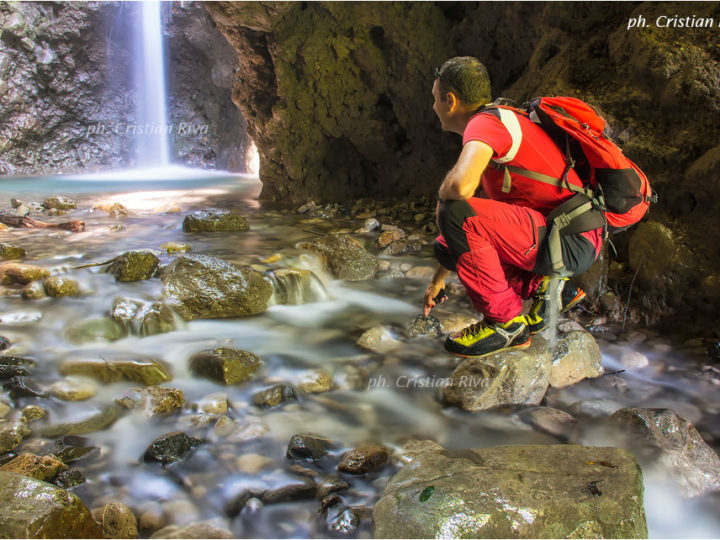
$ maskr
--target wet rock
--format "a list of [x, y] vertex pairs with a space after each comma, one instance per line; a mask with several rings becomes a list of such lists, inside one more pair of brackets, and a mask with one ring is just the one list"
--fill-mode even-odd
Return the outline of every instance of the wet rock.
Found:
[[327, 454], [334, 444], [333, 440], [309, 434], [295, 434], [290, 441], [286, 453], [287, 460], [318, 460]]
[[86, 481], [85, 477], [80, 471], [76, 470], [67, 470], [59, 473], [53, 481], [54, 484], [61, 488], [65, 489], [69, 489], [80, 485]]
[[443, 394], [447, 403], [455, 404], [469, 411], [477, 411], [510, 404], [539, 405], [549, 385], [552, 358], [549, 345], [541, 336], [535, 335], [530, 347], [524, 350], [505, 351], [482, 358], [470, 358], [462, 362], [451, 375], [451, 383], [443, 388]]
[[93, 211], [103, 211], [107, 213], [110, 217], [125, 217], [129, 215], [129, 211], [125, 206], [120, 203], [114, 202], [116, 203], [100, 203], [93, 207]]
[[301, 391], [305, 393], [320, 393], [330, 391], [333, 386], [333, 380], [331, 375], [327, 371], [320, 369], [302, 373], [298, 381], [298, 386]]
[[686, 267], [693, 259], [692, 253], [681, 241], [672, 229], [654, 220], [650, 220], [639, 224], [631, 236], [629, 242], [629, 264], [632, 271], [637, 271], [640, 281], [651, 285], [669, 271]]
[[503, 538], [582, 537], [582, 531], [590, 527], [601, 538], [641, 538], [647, 536], [643, 499], [642, 473], [633, 455], [623, 449], [566, 445], [510, 446], [451, 451], [429, 441], [412, 441], [405, 446], [405, 465], [387, 484], [373, 511], [374, 536], [385, 538], [405, 537], [420, 538], [454, 537]]
[[469, 326], [480, 321], [475, 317], [460, 313], [454, 313], [452, 314], [448, 314], [438, 315], [442, 330], [443, 333], [450, 334], [460, 331]]
[[275, 304], [286, 305], [298, 305], [325, 299], [327, 298], [327, 294], [323, 285], [315, 274], [309, 270], [305, 269], [296, 269], [283, 268], [266, 272], [267, 278], [272, 282], [274, 291], [273, 296], [273, 300]]
[[0, 423], [0, 454], [8, 452], [19, 446], [22, 441], [31, 434], [31, 430], [23, 423], [17, 422], [11, 423]]
[[88, 459], [99, 454], [101, 448], [89, 445], [88, 439], [72, 435], [66, 435], [61, 438], [53, 442], [51, 446], [42, 452], [44, 455], [51, 454], [55, 456], [66, 464], [71, 464], [84, 459]]
[[177, 328], [176, 316], [172, 308], [162, 302], [147, 302], [142, 300], [125, 298], [119, 298], [114, 301], [111, 316], [113, 320], [121, 324], [127, 331], [137, 335], [148, 336], [172, 331]]
[[38, 405], [33, 404], [27, 406], [22, 409], [22, 417], [26, 422], [30, 423], [36, 420], [44, 418], [48, 415], [47, 411]]
[[417, 266], [408, 270], [405, 274], [406, 278], [426, 280], [429, 281], [433, 276], [435, 272], [435, 268], [428, 266]]
[[3, 384], [3, 387], [9, 391], [11, 398], [15, 399], [21, 397], [47, 397], [47, 393], [31, 378], [24, 376], [16, 376], [13, 377]]
[[592, 399], [579, 401], [572, 404], [569, 408], [569, 412], [574, 415], [579, 415], [586, 416], [597, 419], [606, 418], [616, 411], [625, 407], [623, 404], [619, 402], [607, 399], [599, 399]]
[[238, 427], [237, 422], [227, 416], [224, 415], [219, 417], [213, 428], [213, 432], [215, 436], [223, 438], [235, 432]]
[[235, 465], [239, 471], [244, 472], [250, 475], [254, 475], [259, 473], [263, 469], [273, 465], [275, 462], [271, 458], [257, 454], [245, 454], [238, 457], [235, 461]]
[[160, 248], [165, 251], [169, 254], [178, 253], [182, 253], [191, 251], [192, 247], [188, 244], [174, 242], [166, 242], [161, 245]]
[[137, 388], [126, 392], [125, 394], [119, 401], [124, 407], [131, 408], [142, 409], [144, 413], [147, 417], [164, 416], [181, 409], [184, 402], [184, 398], [183, 391], [179, 389], [156, 386], [150, 386], [143, 389]]
[[126, 504], [120, 503], [109, 503], [102, 509], [99, 521], [101, 524], [104, 532], [105, 538], [115, 539], [134, 538], [138, 538], [138, 533], [137, 520], [131, 509]]
[[389, 452], [387, 448], [375, 445], [370, 445], [357, 448], [347, 452], [343, 455], [338, 466], [339, 471], [351, 474], [364, 474], [370, 472], [374, 472], [386, 465], [389, 459]]
[[538, 430], [549, 434], [564, 440], [568, 440], [578, 426], [577, 420], [571, 415], [561, 410], [548, 407], [539, 407], [523, 411], [521, 415], [525, 422], [531, 425]]
[[352, 508], [346, 508], [328, 523], [328, 529], [335, 534], [348, 535], [354, 534], [359, 526], [360, 520], [358, 516]]
[[161, 529], [166, 526], [166, 521], [164, 518], [161, 508], [157, 504], [157, 508], [150, 508], [142, 513], [139, 518], [139, 530], [145, 535], [151, 534]]
[[42, 205], [45, 209], [49, 209], [66, 210], [75, 209], [77, 206], [75, 201], [68, 197], [62, 196], [56, 196], [47, 198], [43, 201]]
[[11, 343], [9, 339], [3, 336], [0, 336], [0, 351], [8, 349], [11, 345]]
[[1, 419], [8, 415], [8, 414], [12, 409], [9, 404], [6, 403], [2, 401], [0, 401], [0, 419]]
[[43, 279], [43, 285], [46, 295], [52, 297], [56, 297], [77, 296], [80, 291], [79, 283], [71, 278], [59, 277], [51, 277]]
[[294, 390], [291, 386], [283, 384], [279, 384], [253, 395], [252, 400], [254, 405], [262, 407], [274, 407], [291, 400], [298, 400]]
[[592, 334], [584, 330], [580, 331], [573, 330], [559, 336], [554, 350], [550, 375], [550, 385], [556, 388], [563, 388], [586, 378], [595, 378], [603, 374], [602, 357], [598, 346]]
[[144, 455], [145, 462], [158, 462], [164, 465], [184, 459], [188, 455], [197, 447], [204, 443], [203, 441], [189, 436], [181, 432], [173, 432], [161, 436], [154, 440], [147, 449]]
[[[381, 254], [387, 256], [395, 256], [400, 255], [408, 251], [408, 244], [404, 241], [400, 240], [392, 243], [386, 247], [382, 250]], [[404, 274], [398, 274], [398, 277], [404, 277]]]
[[389, 230], [384, 232], [380, 234], [375, 243], [381, 248], [385, 248], [396, 242], [405, 238], [407, 234], [403, 231], [398, 229], [399, 230]]
[[77, 496], [55, 486], [19, 474], [0, 472], [0, 530], [6, 538], [101, 538], [103, 534], [101, 527], [93, 520], [89, 511]]
[[159, 259], [155, 254], [147, 250], [138, 250], [124, 253], [116, 258], [106, 269], [105, 271], [114, 275], [116, 281], [123, 282], [130, 282], [148, 279], [154, 277], [158, 271]]
[[170, 525], [154, 533], [150, 538], [153, 539], [231, 539], [236, 537], [231, 532], [224, 528], [208, 522], [199, 522], [184, 526]]
[[119, 324], [107, 317], [100, 317], [72, 323], [65, 331], [65, 337], [73, 343], [78, 344], [100, 341], [113, 341], [125, 337], [126, 333], [125, 329]]
[[720, 490], [720, 457], [707, 445], [693, 425], [686, 419], [667, 409], [650, 409], [626, 408], [616, 412], [610, 417], [610, 421], [622, 426], [623, 431], [630, 433], [627, 442], [639, 455], [645, 458], [659, 461], [670, 473], [679, 486], [684, 497], [695, 497], [714, 491]]
[[315, 498], [317, 486], [311, 479], [306, 479], [263, 492], [259, 499], [264, 505], [298, 501], [299, 500]]
[[374, 277], [378, 266], [376, 257], [369, 253], [359, 242], [344, 234], [331, 234], [307, 243], [303, 243], [299, 247], [320, 254], [327, 268], [335, 278], [352, 281], [366, 280]]
[[163, 502], [161, 506], [167, 522], [179, 525], [185, 525], [199, 519], [200, 513], [198, 507], [193, 501], [184, 498], [174, 497], [173, 499]]
[[207, 232], [230, 231], [244, 231], [249, 229], [249, 225], [246, 219], [238, 213], [223, 209], [211, 208], [209, 209], [196, 211], [186, 216], [183, 222], [183, 231], [188, 232]]
[[649, 361], [646, 355], [635, 351], [627, 351], [622, 354], [620, 358], [620, 362], [623, 367], [630, 370], [635, 370], [644, 368], [649, 365]]
[[250, 379], [255, 371], [262, 366], [261, 360], [253, 354], [246, 351], [223, 347], [202, 351], [195, 354], [189, 359], [189, 368], [192, 374], [196, 376], [210, 379], [228, 385], [241, 383]]
[[240, 424], [238, 428], [229, 436], [227, 440], [232, 443], [243, 442], [251, 440], [267, 435], [270, 431], [267, 425], [258, 417], [251, 416], [245, 418], [244, 422]]
[[83, 401], [94, 397], [97, 391], [95, 384], [88, 379], [80, 377], [68, 377], [52, 384], [49, 388], [50, 393], [59, 399], [65, 401]]
[[8, 243], [0, 243], [0, 260], [23, 259], [26, 255], [26, 251], [22, 248]]
[[219, 259], [202, 255], [185, 255], [178, 258], [162, 270], [161, 276], [164, 283], [164, 294], [171, 306], [187, 320], [202, 318], [211, 318], [245, 316], [257, 314], [266, 310], [268, 301], [272, 294], [272, 286], [264, 279], [260, 273], [248, 268], [241, 268]]
[[420, 314], [411, 324], [407, 331], [408, 337], [426, 336], [433, 337], [437, 337], [442, 334], [442, 329], [439, 320], [431, 315], [426, 318]]
[[22, 298], [28, 300], [37, 300], [42, 299], [47, 297], [44, 286], [43, 286], [42, 282], [36, 281], [28, 284], [22, 289], [21, 294]]
[[119, 406], [112, 405], [100, 410], [92, 410], [86, 411], [86, 417], [75, 421], [52, 424], [37, 429], [37, 434], [42, 437], [49, 438], [56, 438], [65, 435], [79, 435], [91, 433], [106, 429], [115, 423], [120, 416]]
[[30, 375], [31, 370], [35, 368], [36, 364], [34, 360], [17, 357], [5, 356], [0, 356], [0, 379], [7, 379], [18, 376], [25, 376]]
[[39, 456], [29, 453], [22, 453], [7, 463], [0, 467], [0, 471], [16, 473], [24, 475], [41, 481], [45, 481], [53, 478], [59, 473], [68, 469], [67, 465], [53, 456]]
[[209, 414], [215, 414], [222, 415], [228, 413], [228, 398], [227, 394], [221, 393], [215, 393], [203, 397], [198, 403], [198, 408], [201, 412]]
[[18, 263], [7, 263], [0, 266], [1, 284], [27, 284], [33, 281], [40, 280], [50, 276], [49, 270], [38, 266]]
[[171, 376], [167, 367], [161, 361], [153, 359], [98, 359], [91, 358], [85, 359], [64, 361], [60, 366], [59, 371], [61, 375], [80, 375], [90, 377], [105, 383], [110, 383], [122, 381], [130, 381], [144, 384], [148, 386], [157, 385], [170, 380]]
[[363, 223], [362, 227], [356, 230], [356, 233], [365, 233], [380, 230], [380, 224], [378, 220], [374, 218], [367, 218]]
[[403, 343], [394, 338], [390, 330], [383, 326], [376, 326], [364, 332], [358, 340], [357, 345], [363, 348], [382, 354], [384, 354], [402, 345]]

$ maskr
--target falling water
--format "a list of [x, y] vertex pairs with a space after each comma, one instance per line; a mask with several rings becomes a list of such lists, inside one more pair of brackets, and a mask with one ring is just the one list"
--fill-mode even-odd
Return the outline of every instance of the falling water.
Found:
[[168, 125], [167, 119], [164, 56], [162, 33], [161, 6], [160, 1], [142, 1], [140, 5], [141, 24], [136, 36], [136, 45], [138, 65], [136, 71], [137, 105], [137, 123], [135, 130], [138, 152], [137, 164], [141, 167], [162, 166], [169, 164]]

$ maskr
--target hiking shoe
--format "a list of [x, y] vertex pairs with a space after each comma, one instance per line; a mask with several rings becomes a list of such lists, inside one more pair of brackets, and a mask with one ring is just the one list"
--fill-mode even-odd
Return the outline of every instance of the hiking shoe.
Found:
[[469, 326], [461, 331], [448, 336], [445, 342], [445, 349], [457, 355], [467, 357], [482, 357], [500, 351], [512, 349], [523, 349], [530, 346], [530, 336], [525, 316], [521, 315], [505, 323], [496, 323], [484, 320]]
[[[530, 334], [535, 334], [545, 329], [549, 324], [549, 315], [546, 315], [546, 307], [547, 303], [545, 295], [549, 281], [549, 277], [545, 277], [541, 285], [534, 294], [535, 298], [527, 316], [528, 325]], [[586, 294], [583, 290], [569, 282], [567, 278], [562, 278], [560, 282], [558, 294], [558, 303], [559, 313], [564, 313], [570, 310], [586, 298]]]

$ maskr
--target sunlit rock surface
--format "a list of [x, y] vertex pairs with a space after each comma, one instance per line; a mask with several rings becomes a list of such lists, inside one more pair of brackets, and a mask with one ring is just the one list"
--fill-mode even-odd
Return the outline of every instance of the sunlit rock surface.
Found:
[[618, 448], [565, 445], [530, 446], [507, 446], [462, 450], [446, 450], [432, 441], [411, 441], [404, 447], [404, 466], [388, 483], [373, 510], [376, 538], [647, 538], [643, 496], [642, 472], [631, 453]]
[[272, 292], [272, 286], [257, 272], [248, 268], [241, 268], [223, 260], [203, 255], [185, 255], [178, 258], [162, 270], [161, 277], [164, 283], [164, 294], [168, 303], [187, 320], [206, 318], [232, 317], [253, 315], [265, 311]]

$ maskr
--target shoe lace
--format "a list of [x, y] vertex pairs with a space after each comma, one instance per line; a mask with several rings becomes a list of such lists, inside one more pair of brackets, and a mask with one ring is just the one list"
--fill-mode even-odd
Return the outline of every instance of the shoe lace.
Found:
[[487, 322], [484, 319], [467, 327], [462, 331], [462, 338], [468, 338], [472, 337], [477, 334], [488, 326]]

